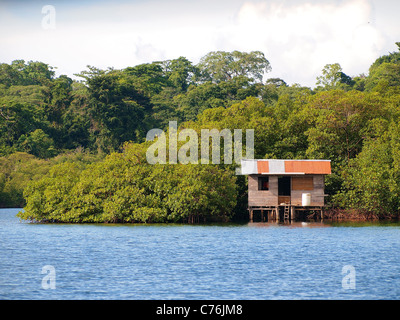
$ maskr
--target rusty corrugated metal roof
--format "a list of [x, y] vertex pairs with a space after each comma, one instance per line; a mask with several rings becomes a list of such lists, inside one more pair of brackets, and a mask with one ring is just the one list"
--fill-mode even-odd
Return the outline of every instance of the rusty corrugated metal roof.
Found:
[[266, 159], [259, 159], [249, 160], [245, 159], [247, 160], [242, 160], [242, 174], [293, 174], [331, 174], [331, 164], [330, 160], [288, 160]]

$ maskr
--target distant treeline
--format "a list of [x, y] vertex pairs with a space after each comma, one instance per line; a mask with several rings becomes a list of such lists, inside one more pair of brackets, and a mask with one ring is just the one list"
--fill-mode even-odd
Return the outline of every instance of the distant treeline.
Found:
[[177, 165], [149, 165], [144, 157], [149, 143], [145, 141], [147, 130], [158, 128], [167, 131], [169, 120], [177, 121], [180, 128], [203, 129], [254, 129], [255, 158], [298, 159], [331, 159], [333, 174], [326, 177], [326, 191], [330, 208], [353, 216], [382, 218], [399, 216], [400, 206], [400, 51], [380, 57], [370, 66], [368, 75], [347, 76], [338, 63], [326, 64], [317, 80], [317, 87], [313, 89], [296, 84], [289, 86], [280, 78], [263, 79], [272, 66], [261, 52], [209, 52], [196, 66], [185, 58], [143, 64], [121, 70], [101, 70], [91, 66], [77, 75], [83, 80], [76, 81], [64, 75], [55, 78], [54, 69], [46, 63], [18, 60], [0, 66], [0, 207], [26, 206], [22, 218], [40, 221], [71, 222], [108, 222], [223, 221], [240, 218], [246, 215], [247, 193], [246, 178], [235, 175], [235, 165]]

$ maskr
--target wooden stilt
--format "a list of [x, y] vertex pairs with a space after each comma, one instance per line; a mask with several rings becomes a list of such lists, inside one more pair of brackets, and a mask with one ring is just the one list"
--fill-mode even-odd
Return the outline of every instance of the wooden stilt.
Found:
[[290, 220], [293, 221], [295, 220], [295, 208], [293, 205], [291, 208], [290, 216]]
[[[254, 221], [254, 211], [257, 211], [256, 217], [257, 221], [264, 222], [272, 222], [274, 221], [279, 222], [281, 218], [286, 222], [289, 221], [296, 221], [296, 219], [311, 219], [312, 216], [315, 221], [319, 218], [323, 221], [324, 217], [324, 207], [318, 206], [308, 206], [306, 207], [302, 206], [286, 205], [282, 204], [282, 206], [272, 206], [248, 207], [249, 215], [249, 221], [252, 222]], [[198, 216], [192, 215], [188, 217], [188, 222], [191, 223], [199, 222], [200, 221]], [[281, 207], [283, 210], [283, 214], [284, 215], [280, 216], [280, 211]], [[258, 212], [260, 210], [260, 217], [259, 219]], [[309, 215], [310, 212], [313, 215]]]
[[269, 222], [273, 221], [273, 210], [268, 210], [267, 216], [268, 222]]

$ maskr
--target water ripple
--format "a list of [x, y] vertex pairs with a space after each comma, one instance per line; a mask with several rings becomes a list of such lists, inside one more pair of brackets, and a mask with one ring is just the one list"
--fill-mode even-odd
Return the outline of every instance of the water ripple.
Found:
[[[388, 226], [344, 227], [321, 224], [283, 226], [266, 224], [203, 226], [161, 225], [54, 225], [21, 223], [15, 216], [17, 209], [0, 209], [0, 272], [0, 299], [257, 299], [400, 299], [400, 291], [400, 229], [398, 225]], [[56, 273], [56, 289], [45, 289], [41, 286], [44, 276], [41, 272], [44, 265], [54, 266]], [[356, 272], [356, 287], [350, 290], [343, 287], [342, 282], [346, 275], [341, 272], [345, 265], [353, 266]]]

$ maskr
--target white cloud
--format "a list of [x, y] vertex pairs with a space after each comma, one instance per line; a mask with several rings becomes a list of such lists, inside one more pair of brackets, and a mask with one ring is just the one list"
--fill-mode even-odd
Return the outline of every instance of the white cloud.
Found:
[[[244, 0], [160, 1], [160, 0], [129, 2], [119, 0], [111, 3], [88, 2], [86, 6], [78, 2], [54, 4], [57, 11], [56, 30], [45, 30], [41, 28], [41, 8], [36, 8], [32, 3], [32, 14], [29, 19], [18, 15], [18, 11], [2, 13], [0, 3], [0, 62], [10, 62], [14, 59], [39, 60], [59, 68], [59, 73], [73, 74], [84, 70], [88, 64], [101, 68], [113, 67], [121, 68], [151, 61], [170, 59], [184, 56], [195, 63], [208, 52], [218, 50], [263, 51], [271, 63], [273, 71], [266, 77], [280, 77], [290, 84], [295, 82], [312, 87], [325, 64], [339, 62], [347, 75], [357, 75], [363, 72], [368, 72], [368, 68], [377, 57], [387, 53], [385, 48], [400, 34], [389, 22], [382, 23], [382, 11], [374, 9], [381, 3], [372, 4], [368, 0], [330, 1], [315, 0], [305, 1], [284, 1], [272, 0], [266, 1]], [[383, 31], [380, 25], [389, 26]], [[385, 14], [389, 9], [396, 11], [388, 5]]]
[[259, 44], [259, 50], [265, 51], [272, 65], [273, 71], [269, 76], [278, 76], [290, 83], [299, 82], [303, 85], [314, 86], [316, 77], [321, 71], [325, 64], [338, 62], [348, 75], [357, 75], [368, 70], [369, 65], [376, 59], [383, 44], [382, 34], [370, 23], [371, 7], [367, 0], [351, 0], [340, 4], [328, 3], [302, 3], [288, 6], [279, 2], [265, 3], [258, 3], [248, 2], [243, 5], [237, 16], [237, 24], [231, 34], [242, 47], [254, 47], [254, 44]]

